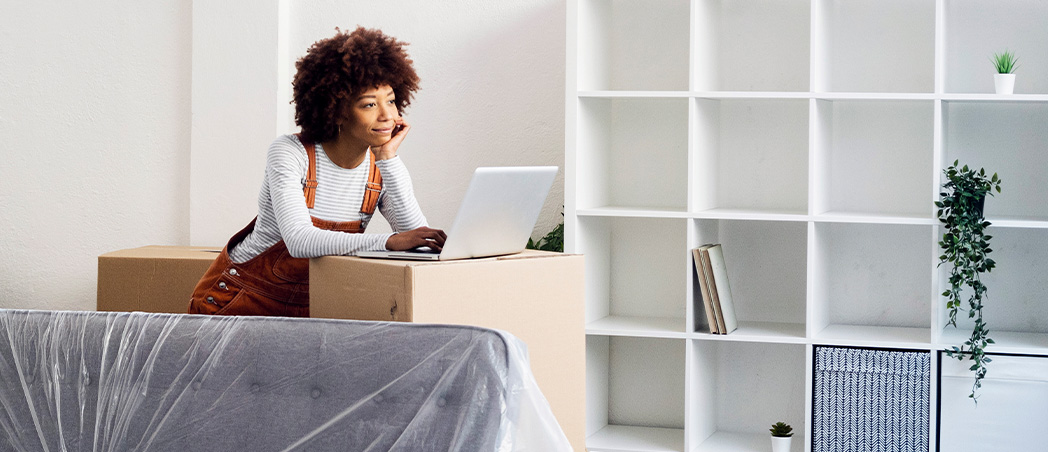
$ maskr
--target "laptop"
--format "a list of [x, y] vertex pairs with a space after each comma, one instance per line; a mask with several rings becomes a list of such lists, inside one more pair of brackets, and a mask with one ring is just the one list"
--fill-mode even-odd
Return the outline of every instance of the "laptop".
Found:
[[452, 225], [448, 230], [444, 247], [439, 254], [431, 251], [364, 251], [356, 253], [356, 257], [419, 260], [454, 260], [514, 254], [524, 250], [558, 170], [556, 166], [537, 167], [481, 167], [476, 169]]

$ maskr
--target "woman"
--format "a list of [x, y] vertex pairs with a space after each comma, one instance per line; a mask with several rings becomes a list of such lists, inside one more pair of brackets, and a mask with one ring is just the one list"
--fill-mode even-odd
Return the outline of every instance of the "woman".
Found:
[[[358, 28], [350, 34], [338, 30], [334, 37], [316, 42], [298, 62], [293, 86], [297, 123], [303, 132], [279, 137], [269, 146], [266, 173], [260, 192], [258, 217], [232, 238], [194, 289], [189, 309], [192, 314], [308, 316], [308, 258], [327, 255], [349, 255], [362, 250], [404, 250], [427, 246], [439, 252], [447, 236], [441, 230], [429, 228], [414, 196], [410, 176], [396, 153], [411, 127], [401, 116], [418, 87], [418, 78], [404, 49], [405, 44], [376, 30]], [[396, 232], [391, 234], [368, 234], [363, 232], [377, 207]]]

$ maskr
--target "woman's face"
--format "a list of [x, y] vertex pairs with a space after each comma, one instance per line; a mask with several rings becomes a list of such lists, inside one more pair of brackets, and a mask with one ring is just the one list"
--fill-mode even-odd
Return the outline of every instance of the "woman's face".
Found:
[[353, 137], [366, 143], [370, 146], [379, 146], [389, 141], [396, 125], [396, 121], [400, 118], [393, 89], [388, 85], [382, 85], [366, 91], [359, 95], [350, 107], [350, 111], [342, 128], [342, 134], [348, 133]]

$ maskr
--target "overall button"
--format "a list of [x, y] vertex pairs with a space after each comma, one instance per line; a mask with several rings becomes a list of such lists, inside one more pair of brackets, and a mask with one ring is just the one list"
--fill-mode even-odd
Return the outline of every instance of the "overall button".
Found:
[[223, 290], [226, 290], [227, 288], [227, 284], [224, 282], [220, 282], [218, 285], [219, 288]]

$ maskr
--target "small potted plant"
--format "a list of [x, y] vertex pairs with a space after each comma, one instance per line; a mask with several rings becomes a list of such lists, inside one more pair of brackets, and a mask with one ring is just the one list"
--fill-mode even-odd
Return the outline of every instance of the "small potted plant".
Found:
[[789, 452], [791, 448], [793, 430], [791, 426], [781, 421], [772, 425], [771, 429], [772, 451], [775, 452]]
[[1015, 76], [1014, 72], [1018, 67], [1016, 63], [1018, 59], [1014, 54], [1007, 50], [999, 54], [995, 53], [991, 59], [997, 71], [994, 77], [996, 94], [1013, 94], [1014, 88]]
[[983, 305], [988, 288], [981, 281], [980, 275], [991, 271], [995, 266], [994, 260], [987, 257], [992, 251], [989, 240], [993, 237], [985, 234], [985, 229], [992, 224], [985, 220], [983, 211], [986, 196], [1001, 191], [1001, 180], [996, 173], [989, 177], [983, 168], [977, 171], [966, 166], [958, 167], [959, 160], [943, 172], [946, 177], [939, 201], [935, 202], [938, 212], [937, 216], [945, 228], [939, 243], [942, 252], [939, 265], [950, 264], [949, 289], [941, 293], [947, 300], [948, 326], [957, 327], [957, 313], [962, 307], [962, 301], [967, 301], [969, 318], [973, 319], [974, 325], [968, 340], [961, 347], [954, 346], [945, 350], [948, 356], [962, 361], [966, 358], [973, 362], [970, 368], [974, 373], [975, 379], [970, 397], [976, 400], [976, 392], [987, 372], [987, 364], [992, 361], [985, 353], [986, 346], [995, 343], [989, 336], [989, 331], [983, 317]]

